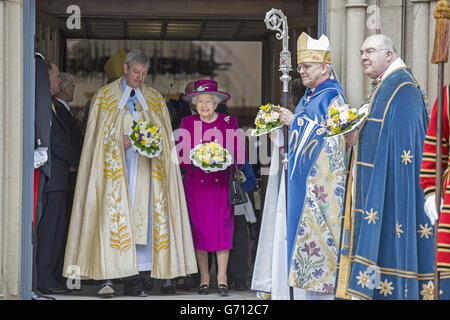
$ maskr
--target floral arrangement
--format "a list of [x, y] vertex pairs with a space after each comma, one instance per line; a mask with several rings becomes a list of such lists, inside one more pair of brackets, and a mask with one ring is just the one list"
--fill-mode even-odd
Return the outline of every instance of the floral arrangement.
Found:
[[339, 106], [337, 105], [332, 105], [329, 109], [326, 117], [326, 121], [328, 136], [332, 136], [347, 133], [353, 130], [364, 119], [365, 115], [364, 113], [359, 115], [356, 109], [351, 107], [347, 104]]
[[146, 121], [142, 120], [137, 121], [137, 122], [133, 120], [132, 124], [131, 124], [129, 136], [132, 142], [133, 148], [140, 153], [140, 154], [149, 158], [158, 157], [162, 149], [161, 137], [161, 133], [158, 127]]
[[280, 120], [280, 105], [274, 105], [269, 103], [264, 105], [260, 106], [257, 116], [255, 120], [256, 129], [251, 132], [254, 136], [263, 134], [268, 133], [273, 130], [279, 128], [283, 125]]
[[231, 164], [232, 158], [231, 154], [224, 148], [219, 144], [215, 142], [208, 142], [195, 146], [190, 152], [190, 158], [193, 164], [206, 172], [212, 172], [224, 170]]

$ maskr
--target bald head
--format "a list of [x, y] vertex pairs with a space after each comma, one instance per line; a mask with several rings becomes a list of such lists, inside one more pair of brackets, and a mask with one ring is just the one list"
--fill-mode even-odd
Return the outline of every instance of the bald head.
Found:
[[364, 41], [369, 41], [374, 43], [378, 43], [379, 45], [380, 46], [389, 49], [394, 55], [394, 59], [398, 57], [397, 51], [394, 43], [388, 36], [381, 34], [377, 34], [370, 36]]
[[361, 58], [361, 64], [364, 72], [369, 78], [375, 79], [385, 72], [388, 67], [398, 58], [397, 51], [393, 42], [390, 38], [384, 35], [376, 34], [378, 35], [373, 35], [367, 38], [362, 45], [360, 50]]

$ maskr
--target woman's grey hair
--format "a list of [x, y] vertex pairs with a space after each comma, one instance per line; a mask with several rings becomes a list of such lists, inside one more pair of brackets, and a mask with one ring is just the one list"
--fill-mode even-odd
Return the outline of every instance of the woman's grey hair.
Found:
[[129, 52], [126, 57], [125, 62], [127, 65], [129, 69], [134, 61], [135, 62], [136, 62], [143, 66], [149, 66], [150, 64], [150, 60], [148, 56], [143, 50], [136, 49]]
[[59, 88], [60, 92], [64, 90], [67, 87], [73, 83], [72, 77], [67, 73], [60, 73], [60, 77], [61, 81], [59, 85]]
[[[208, 94], [214, 97], [215, 101], [216, 101], [216, 105], [220, 104], [223, 100], [222, 98], [217, 95], [213, 93], [205, 93], [207, 92], [203, 93], [204, 94]], [[197, 99], [200, 94], [196, 94], [192, 99], [192, 103], [193, 105], [197, 105]]]

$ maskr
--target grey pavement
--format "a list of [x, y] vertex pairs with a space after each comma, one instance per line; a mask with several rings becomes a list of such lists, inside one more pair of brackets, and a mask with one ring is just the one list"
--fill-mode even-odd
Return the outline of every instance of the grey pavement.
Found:
[[197, 292], [197, 288], [192, 288], [189, 290], [177, 289], [175, 294], [162, 294], [159, 285], [155, 285], [151, 292], [148, 292], [148, 296], [144, 297], [123, 296], [123, 284], [115, 284], [116, 295], [111, 298], [100, 298], [97, 294], [100, 285], [88, 284], [82, 284], [81, 289], [73, 291], [69, 294], [59, 295], [50, 295], [58, 300], [258, 300], [255, 291], [248, 290], [244, 291], [229, 290], [229, 295], [225, 297], [219, 296], [217, 293], [217, 288], [212, 284], [209, 291], [210, 295], [199, 295]]

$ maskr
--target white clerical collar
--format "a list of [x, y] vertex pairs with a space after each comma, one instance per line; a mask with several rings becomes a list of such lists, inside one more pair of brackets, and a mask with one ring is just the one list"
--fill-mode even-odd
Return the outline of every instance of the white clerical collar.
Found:
[[35, 54], [39, 56], [45, 61], [45, 57], [43, 56], [44, 55], [39, 52], [35, 52]]
[[70, 112], [71, 112], [71, 110], [67, 103], [63, 100], [59, 98], [56, 97], [57, 100]]
[[397, 70], [401, 68], [406, 67], [406, 65], [403, 60], [399, 57], [385, 70], [385, 72], [380, 75], [376, 80], [380, 81], [382, 78], [386, 78], [387, 77], [392, 73]]
[[119, 109], [123, 109], [129, 98], [132, 90], [134, 90], [136, 96], [141, 104], [141, 105], [144, 110], [148, 110], [148, 107], [146, 102], [139, 88], [131, 88], [130, 86], [126, 85], [126, 87], [122, 96], [119, 103], [118, 107]]

